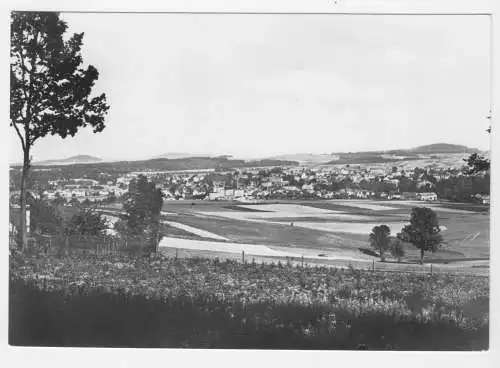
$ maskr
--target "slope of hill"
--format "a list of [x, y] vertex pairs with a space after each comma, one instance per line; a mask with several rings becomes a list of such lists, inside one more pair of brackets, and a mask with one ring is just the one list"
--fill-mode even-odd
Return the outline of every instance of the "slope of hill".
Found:
[[361, 164], [377, 164], [407, 161], [413, 161], [431, 158], [438, 159], [442, 159], [441, 155], [453, 155], [462, 154], [467, 155], [479, 151], [476, 149], [461, 145], [438, 143], [436, 144], [425, 145], [409, 149], [400, 149], [381, 151], [353, 152], [345, 153], [335, 153], [339, 158], [324, 162], [325, 165]]
[[474, 148], [470, 148], [464, 145], [459, 145], [443, 143], [438, 143], [436, 144], [431, 144], [427, 145], [419, 146], [410, 150], [411, 152], [416, 153], [428, 154], [447, 153], [474, 153], [479, 151]]
[[326, 161], [338, 159], [338, 155], [334, 154], [324, 154], [302, 153], [295, 154], [286, 154], [274, 156], [268, 159], [275, 160], [296, 161], [302, 164], [318, 164], [323, 163]]
[[55, 165], [64, 165], [77, 164], [96, 163], [104, 161], [100, 158], [88, 155], [77, 155], [68, 158], [62, 159], [47, 160], [35, 162], [34, 161], [33, 165], [40, 165], [44, 166]]
[[41, 165], [35, 162], [33, 167], [40, 166], [47, 168], [59, 168], [65, 164], [65, 170], [77, 172], [99, 169], [99, 170], [111, 173], [115, 172], [120, 173], [134, 171], [167, 171], [207, 169], [224, 170], [239, 168], [287, 166], [295, 166], [299, 163], [291, 161], [268, 160], [259, 160], [247, 161], [234, 159], [230, 159], [222, 157], [195, 157], [176, 159], [155, 159], [136, 161], [97, 162], [72, 163], [71, 162], [60, 164]]
[[195, 157], [206, 157], [211, 155], [205, 154], [199, 154], [183, 153], [173, 152], [171, 153], [165, 153], [153, 158], [154, 159], [179, 159]]

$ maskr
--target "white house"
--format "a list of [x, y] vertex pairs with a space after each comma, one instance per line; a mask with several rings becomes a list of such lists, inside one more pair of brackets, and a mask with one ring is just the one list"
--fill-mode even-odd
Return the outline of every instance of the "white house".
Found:
[[419, 193], [417, 194], [417, 198], [422, 201], [434, 201], [438, 199], [437, 194], [433, 192], [427, 192], [425, 193]]

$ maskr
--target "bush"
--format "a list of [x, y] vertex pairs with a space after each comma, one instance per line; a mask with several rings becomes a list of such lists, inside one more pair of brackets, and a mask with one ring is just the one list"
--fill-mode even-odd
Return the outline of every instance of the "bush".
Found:
[[400, 239], [396, 237], [392, 237], [391, 240], [390, 249], [391, 255], [395, 258], [400, 262], [401, 260], [405, 255], [404, 243]]

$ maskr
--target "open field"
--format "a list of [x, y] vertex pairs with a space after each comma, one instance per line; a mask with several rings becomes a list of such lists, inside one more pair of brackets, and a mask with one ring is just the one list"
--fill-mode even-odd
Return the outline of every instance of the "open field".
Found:
[[[228, 253], [223, 247], [223, 243], [239, 244], [247, 249], [246, 252], [256, 256], [260, 248], [260, 256], [268, 256], [268, 252], [259, 247], [279, 247], [281, 252], [290, 253], [299, 258], [303, 256], [315, 261], [321, 253], [320, 261], [326, 262], [325, 254], [336, 259], [348, 259], [366, 262], [376, 258], [368, 243], [368, 234], [374, 226], [382, 224], [389, 225], [394, 236], [406, 224], [412, 207], [425, 205], [431, 207], [437, 212], [443, 232], [444, 242], [439, 252], [426, 254], [426, 262], [437, 264], [451, 264], [468, 268], [473, 272], [484, 272], [489, 263], [489, 226], [490, 218], [487, 206], [452, 203], [425, 203], [414, 201], [373, 201], [317, 200], [313, 201], [270, 201], [258, 204], [243, 204], [236, 202], [180, 201], [169, 201], [165, 203], [162, 213], [164, 226], [168, 226], [164, 244], [168, 243], [170, 238], [180, 238], [200, 241], [196, 247], [192, 241], [188, 247], [191, 251], [206, 253], [210, 251]], [[419, 259], [419, 252], [411, 244], [405, 244], [405, 262], [414, 263]], [[482, 263], [474, 270], [469, 266], [472, 261]], [[247, 248], [253, 245], [258, 245], [253, 251]]]
[[[233, 243], [254, 244], [312, 250], [317, 254], [335, 251], [337, 255], [362, 260], [366, 258], [368, 243], [368, 234], [373, 226], [384, 224], [389, 225], [394, 236], [406, 222], [412, 207], [425, 205], [434, 209], [438, 214], [443, 231], [444, 243], [441, 250], [433, 254], [426, 254], [427, 261], [436, 263], [472, 260], [489, 260], [489, 224], [490, 218], [487, 206], [450, 203], [425, 203], [414, 201], [375, 201], [317, 200], [315, 201], [272, 201], [259, 204], [241, 204], [237, 202], [179, 201], [170, 201], [165, 203], [164, 210], [170, 213], [166, 219], [222, 237]], [[412, 262], [419, 258], [418, 252], [412, 245], [406, 245], [407, 254], [406, 260]]]

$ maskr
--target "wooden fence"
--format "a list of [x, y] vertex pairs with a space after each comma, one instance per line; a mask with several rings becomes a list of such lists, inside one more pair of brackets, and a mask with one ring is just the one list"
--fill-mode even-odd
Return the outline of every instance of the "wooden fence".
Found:
[[[148, 247], [150, 243], [146, 237], [116, 237], [101, 235], [97, 236], [81, 235], [72, 235], [68, 236], [62, 235], [54, 235], [32, 234], [28, 238], [28, 251], [49, 254], [70, 254], [75, 253], [92, 254], [100, 256], [122, 253], [141, 253]], [[9, 233], [9, 247], [16, 247], [17, 241], [15, 235]]]

